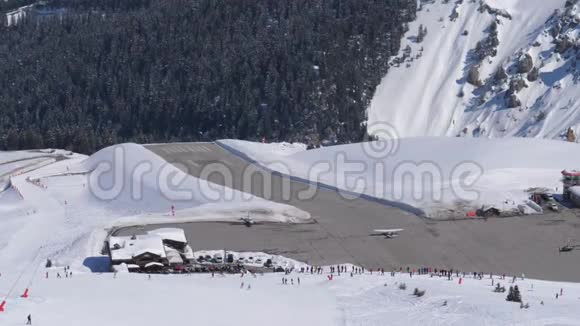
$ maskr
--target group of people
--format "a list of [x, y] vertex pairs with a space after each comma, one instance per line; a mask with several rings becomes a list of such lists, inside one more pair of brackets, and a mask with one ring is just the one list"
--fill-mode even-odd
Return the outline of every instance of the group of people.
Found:
[[[65, 278], [72, 278], [73, 273], [74, 272], [70, 271], [70, 266], [65, 266], [63, 272], [65, 276]], [[56, 276], [57, 280], [58, 279], [62, 278], [62, 276], [59, 271], [58, 273], [57, 271]], [[45, 276], [46, 279], [50, 278], [49, 277], [49, 273], [50, 272], [46, 271]]]
[[[282, 280], [282, 284], [287, 285], [288, 285], [288, 281], [289, 279], [285, 277], [283, 277]], [[290, 278], [290, 284], [293, 285], [294, 285], [294, 278]], [[301, 282], [299, 277], [297, 277], [297, 285], [300, 285], [300, 281]]]
[[324, 267], [316, 266], [307, 266], [306, 268], [302, 267], [301, 270], [303, 272], [309, 273], [312, 274], [322, 274], [324, 269], [322, 268]]
[[[410, 267], [400, 267], [398, 273], [408, 273], [411, 278], [414, 275], [429, 275], [432, 277], [447, 277], [450, 281], [454, 275], [459, 278], [469, 275], [476, 279], [482, 280], [485, 274], [481, 272], [466, 273], [455, 269], [441, 269], [429, 267], [412, 268]], [[329, 271], [330, 276], [339, 275], [349, 272], [348, 265], [327, 266], [329, 267], [313, 266], [302, 266], [298, 272], [308, 274], [324, 274]], [[256, 274], [251, 271], [247, 271], [242, 267], [229, 266], [225, 267], [209, 267], [199, 272], [211, 272], [212, 278], [216, 272], [221, 274], [225, 273], [241, 273], [242, 278], [247, 272], [256, 278]], [[301, 285], [300, 277], [296, 277], [296, 283], [293, 277], [286, 277], [294, 272], [294, 267], [284, 269], [285, 275], [282, 279], [282, 285]], [[373, 270], [362, 267], [350, 265], [350, 276], [361, 275], [366, 273], [373, 274]], [[70, 271], [70, 266], [66, 266], [63, 271], [66, 278], [72, 278], [72, 271]], [[240, 289], [251, 290], [251, 284], [247, 283], [241, 282]], [[374, 270], [379, 275], [385, 275], [385, 268], [378, 268]], [[26, 325], [32, 325], [32, 320], [30, 313], [27, 317]], [[556, 300], [563, 295], [563, 289], [560, 289], [559, 293], [556, 293]], [[498, 275], [500, 280], [506, 280], [506, 274]], [[389, 275], [394, 277], [398, 271], [392, 270]], [[57, 271], [56, 278], [62, 278], [61, 273]], [[489, 272], [489, 277], [492, 281], [493, 286], [493, 274]], [[49, 279], [49, 273], [47, 270], [45, 278]], [[514, 275], [512, 282], [515, 283], [517, 278]], [[521, 276], [522, 280], [526, 277], [523, 273]], [[332, 276], [327, 279], [332, 280]], [[545, 304], [542, 300], [541, 305]], [[115, 271], [114, 279], [117, 273]], [[151, 274], [148, 278], [151, 279]]]

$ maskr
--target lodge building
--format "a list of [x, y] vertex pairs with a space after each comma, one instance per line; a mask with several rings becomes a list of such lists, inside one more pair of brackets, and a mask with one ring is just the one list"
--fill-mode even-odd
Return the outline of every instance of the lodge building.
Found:
[[145, 234], [128, 236], [111, 236], [108, 240], [108, 252], [113, 269], [122, 264], [126, 264], [130, 271], [160, 269], [180, 266], [188, 264], [194, 260], [193, 251], [189, 245], [182, 229], [174, 228], [162, 228], [149, 231]]

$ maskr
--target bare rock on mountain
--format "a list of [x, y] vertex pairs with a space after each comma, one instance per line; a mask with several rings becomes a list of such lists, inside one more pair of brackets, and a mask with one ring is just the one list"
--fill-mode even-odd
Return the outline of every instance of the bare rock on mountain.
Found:
[[519, 93], [523, 88], [527, 88], [528, 86], [524, 80], [520, 78], [515, 78], [510, 81], [509, 89], [508, 91], [510, 95], [513, 94]]
[[566, 133], [566, 140], [569, 142], [576, 142], [576, 138], [574, 130], [570, 127], [569, 127]]
[[507, 74], [505, 70], [502, 66], [499, 66], [496, 71], [494, 75], [494, 79], [497, 81], [502, 81], [507, 79]]
[[517, 67], [518, 69], [518, 73], [526, 73], [530, 72], [534, 65], [533, 60], [530, 54], [526, 53], [520, 57]]
[[562, 27], [560, 23], [561, 22], [557, 22], [552, 28], [551, 30], [551, 34], [554, 38], [561, 34], [560, 33], [562, 28]]
[[467, 82], [472, 85], [478, 87], [482, 86], [482, 82], [480, 78], [479, 67], [478, 65], [472, 65], [469, 69], [467, 77]]
[[527, 77], [528, 81], [533, 82], [537, 80], [539, 76], [539, 71], [538, 67], [534, 67], [528, 74]]
[[521, 102], [515, 94], [511, 94], [508, 98], [506, 104], [508, 108], [514, 108], [519, 107], [521, 106]]
[[560, 53], [560, 54], [564, 53], [570, 49], [574, 46], [574, 42], [573, 42], [568, 38], [570, 37], [564, 36], [566, 37], [557, 38], [553, 41], [556, 45], [555, 50], [556, 53]]

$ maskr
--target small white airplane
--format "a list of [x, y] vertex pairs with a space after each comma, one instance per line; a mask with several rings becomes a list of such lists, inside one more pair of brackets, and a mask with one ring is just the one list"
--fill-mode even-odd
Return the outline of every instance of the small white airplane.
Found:
[[374, 229], [372, 235], [379, 236], [384, 236], [387, 238], [393, 238], [398, 236], [400, 234], [398, 233], [402, 231], [405, 229]]
[[244, 226], [245, 224], [248, 228], [249, 227], [254, 224], [255, 224], [255, 222], [252, 218], [248, 216], [249, 217], [243, 217], [239, 219], [243, 222]]

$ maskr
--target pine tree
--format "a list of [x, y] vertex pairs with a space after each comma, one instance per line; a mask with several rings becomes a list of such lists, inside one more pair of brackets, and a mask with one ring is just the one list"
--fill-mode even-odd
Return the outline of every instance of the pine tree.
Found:
[[513, 296], [513, 300], [511, 301], [518, 302], [522, 302], [522, 300], [520, 292], [518, 287], [517, 284], [514, 288]]
[[427, 28], [420, 24], [419, 26], [417, 35], [416, 39], [417, 43], [419, 43], [423, 42], [424, 39], [427, 34]]
[[507, 301], [513, 302], [514, 296], [514, 289], [511, 285], [509, 288], [508, 294], [506, 298]]
[[508, 294], [506, 300], [512, 302], [522, 302], [522, 300], [520, 292], [518, 287], [517, 285], [514, 287], [510, 286]]

